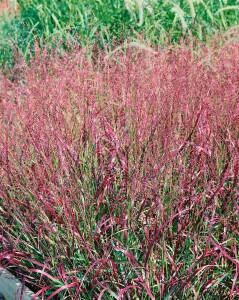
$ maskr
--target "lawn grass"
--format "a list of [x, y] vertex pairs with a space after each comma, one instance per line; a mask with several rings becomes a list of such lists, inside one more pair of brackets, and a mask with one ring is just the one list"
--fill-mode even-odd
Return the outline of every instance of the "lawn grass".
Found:
[[238, 69], [239, 49], [238, 43], [229, 40], [219, 47], [216, 37], [207, 48], [203, 43], [196, 48], [189, 42], [182, 42], [177, 46], [151, 51], [129, 47], [124, 50], [120, 49], [109, 56], [107, 52], [99, 51], [95, 61], [90, 60], [85, 49], [74, 48], [70, 53], [34, 46], [34, 55], [28, 64], [19, 58], [14, 68], [0, 78], [0, 263], [19, 275], [39, 295], [46, 299], [235, 299], [239, 296], [238, 259], [239, 235], [238, 231], [239, 161], [239, 114], [238, 91], [239, 73]]

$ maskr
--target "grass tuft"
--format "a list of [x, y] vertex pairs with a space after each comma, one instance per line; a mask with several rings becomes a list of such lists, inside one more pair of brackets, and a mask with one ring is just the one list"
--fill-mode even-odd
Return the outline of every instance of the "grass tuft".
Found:
[[26, 283], [41, 297], [49, 299], [237, 299], [239, 291], [238, 233], [239, 159], [238, 92], [239, 72], [237, 66], [239, 55], [239, 44], [229, 41], [219, 48], [216, 42], [207, 47], [202, 45], [195, 50], [183, 41], [180, 46], [151, 51], [141, 47], [121, 49], [111, 54], [110, 58], [103, 52], [99, 52], [94, 64], [87, 57], [85, 50], [73, 49], [71, 53], [35, 47], [34, 56], [28, 64], [21, 58], [11, 71], [0, 78], [0, 263], [24, 278]]

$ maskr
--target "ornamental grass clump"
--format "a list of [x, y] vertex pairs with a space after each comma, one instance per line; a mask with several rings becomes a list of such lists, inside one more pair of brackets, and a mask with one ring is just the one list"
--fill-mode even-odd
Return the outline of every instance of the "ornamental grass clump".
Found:
[[184, 43], [174, 49], [167, 48], [153, 53], [130, 49], [125, 52], [115, 52], [110, 59], [104, 53], [100, 53], [96, 65], [90, 62], [83, 50], [75, 49], [71, 54], [35, 49], [35, 55], [27, 66], [21, 59], [11, 74], [0, 78], [0, 252], [0, 264], [15, 273], [43, 299], [236, 299], [239, 294], [238, 226], [239, 168], [239, 110], [238, 93], [239, 71], [238, 67], [239, 47], [238, 43], [228, 42], [222, 48], [201, 46], [195, 53]]

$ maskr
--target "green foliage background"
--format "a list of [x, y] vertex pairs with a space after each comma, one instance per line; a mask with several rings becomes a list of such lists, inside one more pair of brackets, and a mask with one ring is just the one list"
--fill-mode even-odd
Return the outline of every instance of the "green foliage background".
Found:
[[223, 31], [228, 29], [228, 27], [237, 26], [239, 18], [239, 0], [233, 0], [133, 0], [47, 0], [18, 0], [21, 10], [21, 15], [9, 21], [3, 20], [1, 27], [1, 42], [0, 46], [1, 54], [1, 61], [8, 61], [13, 44], [18, 49], [20, 49], [25, 57], [35, 41], [51, 43], [57, 40], [66, 40], [79, 43], [83, 46], [91, 46], [96, 43], [102, 47], [107, 46], [108, 49], [112, 49], [116, 42], [120, 43], [126, 39], [136, 40], [141, 39], [141, 42], [157, 45], [163, 44], [166, 37], [171, 42], [178, 42], [181, 36], [196, 36], [198, 40], [202, 40], [218, 31]]

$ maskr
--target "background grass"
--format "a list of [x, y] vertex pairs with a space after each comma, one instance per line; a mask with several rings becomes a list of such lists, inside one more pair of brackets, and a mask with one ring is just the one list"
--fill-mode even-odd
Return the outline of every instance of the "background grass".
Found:
[[161, 46], [167, 38], [171, 42], [178, 42], [181, 36], [195, 36], [197, 39], [202, 40], [218, 31], [222, 32], [233, 26], [237, 26], [239, 18], [239, 2], [234, 0], [183, 0], [179, 1], [167, 0], [80, 0], [70, 0], [66, 1], [62, 0], [40, 0], [18, 0], [21, 11], [20, 18], [16, 18], [3, 24], [1, 28], [1, 45], [0, 43], [1, 62], [5, 62], [10, 59], [12, 46], [21, 51], [24, 57], [26, 58], [35, 41], [54, 44], [56, 40], [65, 40], [78, 43], [83, 46], [92, 46], [97, 44], [110, 50], [118, 43], [122, 43], [125, 39], [132, 40], [139, 40], [145, 44]]

